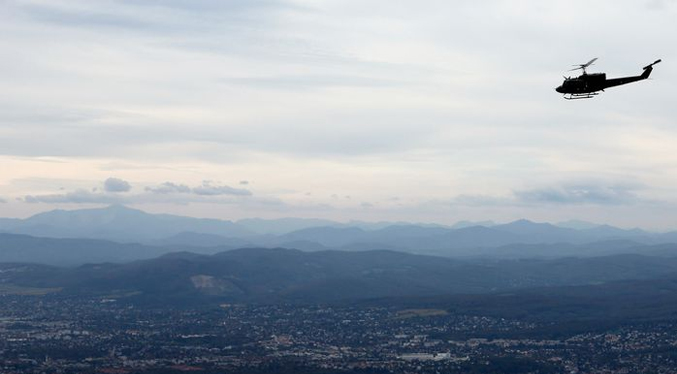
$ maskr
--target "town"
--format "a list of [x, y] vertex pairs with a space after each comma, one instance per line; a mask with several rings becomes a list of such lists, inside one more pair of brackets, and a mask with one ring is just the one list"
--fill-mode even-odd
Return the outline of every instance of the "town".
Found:
[[492, 373], [673, 373], [677, 363], [677, 324], [665, 322], [640, 322], [606, 328], [588, 329], [581, 333], [559, 333], [546, 323], [469, 315], [457, 315], [438, 309], [403, 309], [385, 306], [353, 305], [221, 305], [205, 308], [145, 308], [123, 303], [113, 298], [89, 297], [68, 297], [53, 293], [49, 295], [0, 295], [0, 371], [4, 373], [180, 373], [185, 372], [292, 373]]

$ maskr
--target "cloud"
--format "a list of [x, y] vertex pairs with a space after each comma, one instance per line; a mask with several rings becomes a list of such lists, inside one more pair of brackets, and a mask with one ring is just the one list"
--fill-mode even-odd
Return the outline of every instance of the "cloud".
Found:
[[287, 75], [283, 76], [254, 77], [242, 78], [232, 78], [219, 80], [225, 84], [246, 86], [246, 87], [275, 89], [287, 91], [315, 89], [338, 88], [344, 88], [348, 87], [359, 88], [367, 87], [374, 88], [383, 88], [403, 86], [412, 83], [399, 79], [380, 79], [371, 77], [367, 77], [344, 75], [337, 75], [333, 76], [321, 75], [314, 76], [310, 75]]
[[481, 195], [465, 195], [460, 195], [454, 198], [452, 202], [453, 205], [474, 206], [474, 207], [481, 206], [496, 206], [515, 205], [515, 199], [511, 197], [504, 197]]
[[4, 203], [8, 203], [6, 202], [8, 201], [0, 197], [0, 204]]
[[637, 186], [620, 184], [610, 186], [591, 184], [569, 184], [560, 186], [540, 188], [514, 192], [515, 198], [520, 202], [542, 204], [585, 204], [608, 205], [619, 205], [637, 203], [639, 199], [635, 192], [638, 188]]
[[145, 187], [145, 191], [155, 194], [160, 194], [183, 193], [191, 193], [191, 188], [185, 185], [181, 184], [177, 184], [170, 182], [165, 182], [156, 187]]
[[107, 192], [111, 192], [115, 193], [122, 192], [127, 192], [131, 190], [131, 185], [127, 181], [117, 178], [112, 177], [105, 180], [104, 185], [104, 190]]
[[117, 196], [118, 195], [91, 192], [83, 189], [79, 189], [75, 191], [63, 194], [30, 195], [26, 195], [23, 200], [27, 203], [47, 203], [51, 204], [58, 203], [89, 204], [108, 204], [123, 203], [125, 199]]
[[[215, 185], [210, 181], [204, 181], [201, 185], [192, 188], [186, 185], [169, 182], [165, 182], [156, 187], [149, 186], [145, 187], [145, 191], [154, 194], [164, 195], [167, 194], [191, 194], [201, 196], [219, 196], [223, 195], [242, 196], [250, 196], [253, 194], [248, 189], [236, 188], [225, 185]], [[241, 182], [239, 184], [247, 184]]]
[[245, 189], [234, 188], [226, 185], [219, 185], [209, 181], [205, 181], [200, 185], [192, 188], [188, 185], [171, 182], [165, 182], [155, 186], [146, 186], [143, 193], [129, 194], [120, 194], [120, 192], [127, 192], [131, 190], [131, 186], [129, 182], [116, 178], [109, 178], [105, 181], [103, 191], [96, 188], [91, 189], [79, 188], [70, 192], [54, 194], [27, 195], [21, 200], [27, 203], [45, 203], [98, 204], [110, 204], [169, 203], [186, 204], [194, 202], [201, 203], [212, 202], [233, 203], [240, 197], [251, 196], [252, 192]]
[[248, 195], [242, 192], [238, 195], [223, 193], [219, 193], [218, 189], [209, 192], [212, 194], [184, 193], [163, 193], [154, 191], [137, 194], [125, 194], [90, 191], [82, 189], [79, 189], [71, 192], [60, 194], [26, 195], [20, 201], [32, 204], [38, 203], [55, 204], [135, 204], [160, 203], [179, 204], [202, 203], [223, 203], [230, 204], [237, 203], [242, 196], [249, 196], [251, 193], [247, 190]]
[[515, 190], [509, 195], [502, 196], [480, 195], [471, 195], [465, 194], [454, 197], [450, 202], [431, 201], [435, 204], [474, 207], [514, 207], [521, 206], [546, 205], [625, 205], [649, 201], [640, 199], [636, 192], [644, 187], [631, 183], [606, 183], [583, 182], [579, 183], [566, 183], [529, 189]]
[[[175, 31], [181, 29], [196, 29], [200, 30], [221, 20], [246, 22], [248, 14], [254, 11], [275, 10], [289, 7], [285, 2], [271, 1], [252, 2], [246, 1], [229, 1], [225, 2], [192, 0], [188, 1], [145, 1], [141, 2], [124, 0], [110, 3], [103, 3], [94, 6], [82, 1], [74, 1], [67, 3], [30, 2], [16, 6], [22, 13], [42, 23], [58, 25], [63, 27], [96, 29], [104, 31], [108, 29], [117, 29], [148, 34]], [[150, 12], [154, 13], [155, 17], [143, 17]], [[200, 16], [207, 13], [215, 16], [207, 18]], [[203, 25], [198, 24], [201, 19]]]
[[243, 180], [238, 183], [241, 185], [248, 185], [249, 183], [249, 181], [245, 180]]
[[226, 185], [212, 185], [210, 181], [204, 181], [202, 185], [194, 188], [192, 190], [193, 193], [198, 195], [205, 196], [231, 195], [242, 196], [248, 196], [253, 194], [249, 190], [243, 189], [234, 188]]
[[675, 4], [675, 0], [650, 0], [645, 3], [645, 7], [648, 9], [655, 10], [664, 10], [671, 6]]
[[30, 5], [23, 5], [23, 12], [38, 21], [45, 23], [69, 27], [115, 28], [122, 29], [145, 29], [152, 25], [151, 23], [138, 19], [120, 14], [114, 14], [110, 12], [99, 12], [92, 9], [86, 9], [83, 7], [79, 9], [60, 6], [49, 6], [32, 4]]

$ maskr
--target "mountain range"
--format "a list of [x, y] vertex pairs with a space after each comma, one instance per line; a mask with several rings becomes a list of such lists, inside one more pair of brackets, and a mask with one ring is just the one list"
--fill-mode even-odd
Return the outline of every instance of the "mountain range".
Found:
[[[503, 256], [509, 253], [514, 257], [526, 256], [561, 257], [560, 251], [566, 255], [593, 256], [603, 253], [614, 253], [614, 248], [624, 251], [628, 248], [665, 243], [677, 243], [677, 232], [653, 233], [637, 229], [627, 230], [605, 225], [598, 225], [577, 221], [570, 221], [557, 225], [520, 220], [505, 224], [460, 222], [453, 226], [382, 222], [376, 223], [356, 222], [342, 223], [325, 220], [290, 218], [272, 220], [246, 219], [234, 222], [214, 219], [201, 219], [161, 214], [152, 214], [118, 205], [103, 208], [68, 211], [58, 210], [43, 213], [24, 219], [0, 219], [0, 232], [52, 238], [81, 238], [105, 240], [123, 243], [139, 243], [147, 246], [194, 247], [221, 247], [221, 250], [245, 247], [283, 247], [314, 251], [332, 249], [354, 251], [382, 249], [453, 257], [476, 256]], [[523, 255], [518, 247], [525, 248]]]
[[[460, 222], [453, 226], [391, 222], [370, 223], [358, 222], [341, 223], [324, 220], [290, 218], [274, 220], [253, 219], [230, 221], [150, 214], [118, 205], [99, 209], [47, 212], [25, 219], [0, 219], [0, 293], [56, 293], [68, 297], [88, 296], [142, 304], [175, 306], [222, 303], [353, 302], [382, 299], [401, 300], [416, 298], [415, 305], [424, 305], [431, 300], [447, 309], [474, 310], [492, 313], [497, 305], [504, 305], [507, 313], [546, 313], [550, 304], [557, 312], [576, 313], [578, 294], [597, 313], [617, 305], [624, 296], [623, 287], [628, 287], [631, 297], [651, 307], [651, 300], [631, 290], [651, 289], [647, 294], [672, 298], [677, 271], [677, 232], [654, 233], [637, 229], [629, 230], [577, 221], [564, 222], [558, 225], [520, 220], [505, 224]], [[596, 305], [596, 298], [604, 300], [604, 289], [613, 295], [601, 310]], [[670, 313], [666, 308], [653, 308], [660, 313]], [[566, 307], [557, 303], [568, 299]]]

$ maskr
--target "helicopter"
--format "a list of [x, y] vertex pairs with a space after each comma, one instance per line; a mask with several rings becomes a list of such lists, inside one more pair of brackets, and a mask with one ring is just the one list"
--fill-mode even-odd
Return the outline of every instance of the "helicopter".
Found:
[[644, 67], [641, 75], [635, 76], [623, 77], [607, 79], [605, 73], [596, 73], [588, 74], [585, 70], [595, 62], [597, 59], [596, 57], [584, 64], [577, 64], [575, 68], [568, 71], [582, 70], [582, 74], [576, 78], [564, 77], [564, 81], [561, 86], [554, 89], [558, 92], [564, 94], [564, 98], [568, 100], [577, 99], [588, 99], [598, 95], [601, 90], [603, 93], [606, 88], [612, 87], [647, 79], [653, 70], [653, 65], [657, 64], [662, 61], [659, 59]]

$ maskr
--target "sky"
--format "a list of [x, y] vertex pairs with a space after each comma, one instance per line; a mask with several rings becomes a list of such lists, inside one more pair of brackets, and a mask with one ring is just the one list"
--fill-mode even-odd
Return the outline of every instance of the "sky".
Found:
[[[3, 0], [0, 9], [0, 216], [21, 218], [52, 209], [81, 209], [120, 203], [150, 212], [225, 219], [294, 217], [451, 223], [461, 220], [511, 221], [517, 219], [556, 222], [573, 219], [658, 230], [677, 229], [677, 31], [677, 0], [563, 1], [412, 1], [160, 0], [132, 1]], [[591, 100], [566, 101], [554, 89], [573, 66], [594, 58], [599, 58], [588, 72], [606, 72], [609, 77], [640, 74], [642, 67], [662, 57], [649, 80], [613, 88]]]

